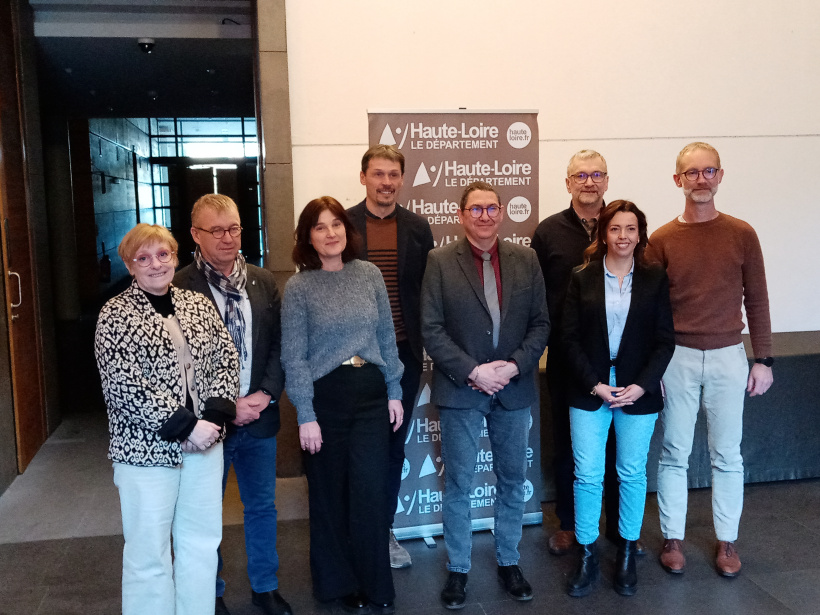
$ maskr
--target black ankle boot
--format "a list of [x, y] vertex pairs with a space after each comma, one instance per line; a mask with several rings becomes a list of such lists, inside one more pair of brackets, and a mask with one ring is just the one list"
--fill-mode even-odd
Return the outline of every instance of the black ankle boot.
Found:
[[617, 551], [614, 585], [615, 591], [621, 595], [626, 596], [631, 596], [635, 594], [637, 589], [636, 556], [636, 541], [623, 540]]
[[593, 584], [597, 579], [599, 574], [599, 563], [596, 542], [588, 545], [581, 545], [582, 550], [581, 557], [578, 567], [575, 573], [568, 583], [567, 592], [570, 596], [577, 597], [582, 597], [587, 595], [591, 592]]

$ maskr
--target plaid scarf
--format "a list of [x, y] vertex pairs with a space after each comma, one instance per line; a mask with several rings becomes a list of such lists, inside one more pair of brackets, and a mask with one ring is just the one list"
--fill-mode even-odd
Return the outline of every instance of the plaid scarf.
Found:
[[239, 303], [242, 299], [242, 294], [247, 282], [247, 271], [245, 259], [241, 253], [237, 254], [233, 270], [230, 276], [226, 276], [215, 268], [202, 257], [199, 246], [197, 246], [194, 255], [194, 260], [197, 267], [203, 274], [210, 285], [217, 288], [226, 300], [226, 306], [224, 318], [224, 322], [238, 352], [243, 365], [247, 357], [247, 350], [244, 339], [246, 324], [242, 311], [239, 307]]

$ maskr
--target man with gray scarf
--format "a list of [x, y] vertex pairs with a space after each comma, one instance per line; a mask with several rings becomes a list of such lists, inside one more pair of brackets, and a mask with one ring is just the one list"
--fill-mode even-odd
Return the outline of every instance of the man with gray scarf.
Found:
[[[284, 377], [280, 362], [281, 337], [280, 324], [280, 295], [272, 273], [264, 269], [247, 264], [240, 253], [242, 229], [238, 209], [234, 201], [225, 195], [207, 194], [193, 205], [191, 234], [197, 245], [194, 263], [180, 270], [174, 278], [174, 285], [203, 293], [212, 301], [221, 315], [238, 351], [240, 359], [240, 395], [236, 402], [237, 413], [224, 444], [223, 495], [229, 469], [233, 464], [244, 508], [244, 527], [253, 604], [260, 607], [266, 615], [291, 615], [291, 608], [278, 592], [276, 538], [275, 486], [276, 482], [276, 438], [280, 425], [278, 401], [284, 387]], [[229, 614], [223, 598], [225, 583], [221, 576], [222, 560], [220, 553], [217, 583], [215, 615]]]

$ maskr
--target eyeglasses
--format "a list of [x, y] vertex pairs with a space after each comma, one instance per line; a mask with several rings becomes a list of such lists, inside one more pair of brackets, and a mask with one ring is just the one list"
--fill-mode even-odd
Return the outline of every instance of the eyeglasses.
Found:
[[216, 239], [222, 239], [227, 231], [231, 237], [238, 237], [241, 233], [244, 228], [238, 225], [234, 225], [227, 229], [217, 228], [210, 230], [198, 227], [193, 227], [199, 230], [206, 232], [210, 234]]
[[173, 257], [176, 252], [167, 250], [162, 250], [154, 255], [150, 255], [144, 254], [132, 259], [137, 265], [143, 268], [146, 268], [152, 265], [155, 257], [161, 264], [166, 264], [172, 261]]
[[581, 172], [576, 174], [569, 175], [574, 179], [575, 183], [580, 184], [585, 184], [589, 177], [595, 183], [602, 183], [607, 174], [606, 172], [596, 171], [592, 173]]
[[489, 218], [496, 218], [499, 214], [501, 210], [501, 205], [490, 205], [486, 207], [478, 206], [473, 206], [467, 209], [470, 213], [471, 217], [477, 219], [481, 217], [484, 212], [486, 212]]
[[696, 181], [701, 173], [705, 179], [709, 180], [714, 178], [719, 168], [709, 167], [702, 170], [692, 169], [688, 170], [680, 174], [688, 180], [693, 182]]

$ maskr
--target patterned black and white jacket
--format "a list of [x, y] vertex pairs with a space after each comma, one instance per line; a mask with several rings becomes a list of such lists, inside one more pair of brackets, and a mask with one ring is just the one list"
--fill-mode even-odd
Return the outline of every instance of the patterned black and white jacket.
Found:
[[[109, 458], [113, 461], [139, 466], [160, 466], [173, 467], [182, 463], [181, 443], [163, 439], [158, 432], [174, 414], [184, 410], [185, 400], [178, 357], [170, 334], [163, 323], [163, 317], [159, 315], [135, 281], [129, 288], [106, 303], [100, 312], [95, 335], [95, 352], [108, 412], [110, 437]], [[205, 409], [205, 402], [210, 398], [221, 398], [235, 403], [238, 393], [239, 362], [235, 347], [219, 315], [210, 301], [201, 294], [173, 287], [171, 292], [174, 311], [193, 357], [195, 378], [199, 400], [198, 417]]]

